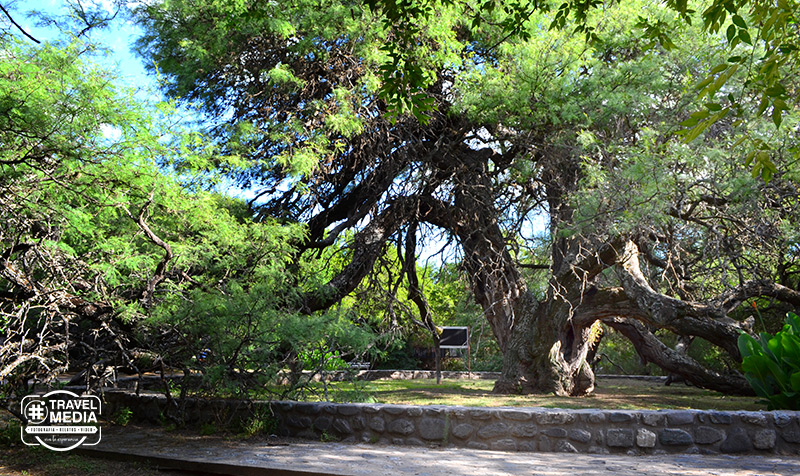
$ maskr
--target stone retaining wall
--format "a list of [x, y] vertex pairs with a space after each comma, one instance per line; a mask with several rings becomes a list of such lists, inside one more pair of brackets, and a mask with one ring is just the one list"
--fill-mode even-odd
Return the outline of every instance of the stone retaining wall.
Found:
[[[290, 402], [259, 402], [247, 403], [219, 400], [212, 401], [188, 400], [185, 407], [188, 424], [225, 423], [238, 419], [245, 421], [253, 415], [268, 415], [270, 411], [278, 421], [278, 431], [284, 435], [320, 440], [332, 438], [347, 442], [364, 442], [409, 445], [447, 446], [510, 451], [651, 454], [677, 453], [730, 454], [771, 454], [800, 455], [800, 412], [644, 411], [569, 410], [534, 408], [491, 408]], [[111, 415], [120, 408], [129, 407], [138, 419], [159, 422], [167, 400], [159, 395], [136, 396], [125, 392], [107, 392], [104, 413]]]
[[[361, 381], [386, 380], [436, 379], [435, 371], [423, 370], [360, 370], [356, 371], [341, 371], [327, 372], [322, 375], [318, 375], [315, 379], [327, 378], [332, 381], [361, 380]], [[454, 371], [442, 371], [441, 374], [442, 379], [453, 380], [478, 380], [482, 379], [497, 380], [500, 376], [500, 372], [476, 372]]]

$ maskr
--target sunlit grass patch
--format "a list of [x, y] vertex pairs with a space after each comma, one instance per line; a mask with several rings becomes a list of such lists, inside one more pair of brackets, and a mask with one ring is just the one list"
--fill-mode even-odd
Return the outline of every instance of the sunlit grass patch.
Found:
[[560, 397], [552, 395], [497, 395], [492, 393], [493, 380], [445, 380], [439, 386], [432, 379], [404, 380], [380, 380], [361, 383], [360, 392], [371, 395], [377, 403], [423, 405], [452, 405], [486, 407], [515, 406], [556, 408], [645, 409], [704, 409], [727, 410], [764, 410], [765, 406], [754, 397], [737, 397], [678, 384], [667, 386], [660, 382], [643, 381], [628, 379], [604, 379], [600, 378], [594, 393], [586, 397]]

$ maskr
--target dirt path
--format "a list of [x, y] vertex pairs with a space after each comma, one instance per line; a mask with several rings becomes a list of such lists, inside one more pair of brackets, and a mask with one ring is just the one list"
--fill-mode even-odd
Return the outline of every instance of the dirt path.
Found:
[[619, 476], [795, 476], [800, 475], [800, 458], [795, 457], [723, 456], [686, 455], [682, 454], [652, 456], [586, 455], [547, 453], [516, 453], [448, 448], [410, 447], [276, 440], [268, 439], [239, 441], [216, 437], [168, 433], [158, 429], [137, 429], [113, 428], [106, 432], [97, 450], [113, 457], [112, 452], [138, 458], [178, 459], [188, 462], [201, 463], [206, 470], [231, 474], [268, 475], [284, 475], [322, 474], [354, 476], [398, 475], [430, 476], [434, 475], [501, 476], [612, 475]]

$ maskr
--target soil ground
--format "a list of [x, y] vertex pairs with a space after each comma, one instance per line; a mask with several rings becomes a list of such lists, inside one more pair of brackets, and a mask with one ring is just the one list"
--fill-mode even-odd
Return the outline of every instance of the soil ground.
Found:
[[[496, 395], [491, 392], [494, 382], [490, 380], [450, 380], [438, 385], [431, 379], [407, 380], [387, 380], [358, 383], [360, 392], [373, 397], [375, 402], [384, 403], [422, 405], [436, 404], [474, 406], [519, 406], [576, 409], [585, 408], [612, 409], [643, 409], [647, 410], [670, 409], [687, 409], [733, 411], [742, 410], [755, 411], [768, 409], [757, 397], [731, 396], [678, 383], [667, 386], [660, 380], [647, 380], [643, 379], [599, 377], [593, 394], [587, 397], [574, 398], [549, 395]], [[339, 383], [337, 387], [346, 392], [347, 384]]]

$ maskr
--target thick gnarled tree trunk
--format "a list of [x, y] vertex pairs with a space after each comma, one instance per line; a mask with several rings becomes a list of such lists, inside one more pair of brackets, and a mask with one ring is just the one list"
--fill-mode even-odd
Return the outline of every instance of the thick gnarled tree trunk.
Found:
[[[620, 241], [603, 245], [598, 252], [573, 264], [571, 272], [552, 277], [547, 297], [540, 304], [530, 297], [516, 300], [517, 320], [509, 341], [504, 350], [504, 364], [502, 376], [495, 386], [495, 391], [503, 393], [554, 393], [560, 395], [584, 395], [592, 391], [594, 379], [588, 359], [599, 335], [594, 331], [597, 322], [604, 322], [630, 340], [641, 357], [697, 386], [730, 394], [752, 394], [752, 390], [739, 372], [720, 373], [709, 369], [685, 354], [670, 348], [654, 335], [654, 329], [667, 329], [681, 336], [696, 336], [708, 340], [730, 354], [733, 359], [739, 359], [736, 341], [740, 332], [747, 331], [747, 322], [739, 322], [727, 317], [727, 313], [748, 297], [763, 295], [780, 296], [782, 300], [794, 301], [800, 299], [800, 294], [782, 287], [765, 283], [747, 283], [716, 298], [703, 303], [682, 301], [656, 292], [648, 284], [639, 267], [637, 246], [631, 241]], [[615, 268], [623, 287], [595, 288], [592, 283], [599, 272], [610, 267]]]

